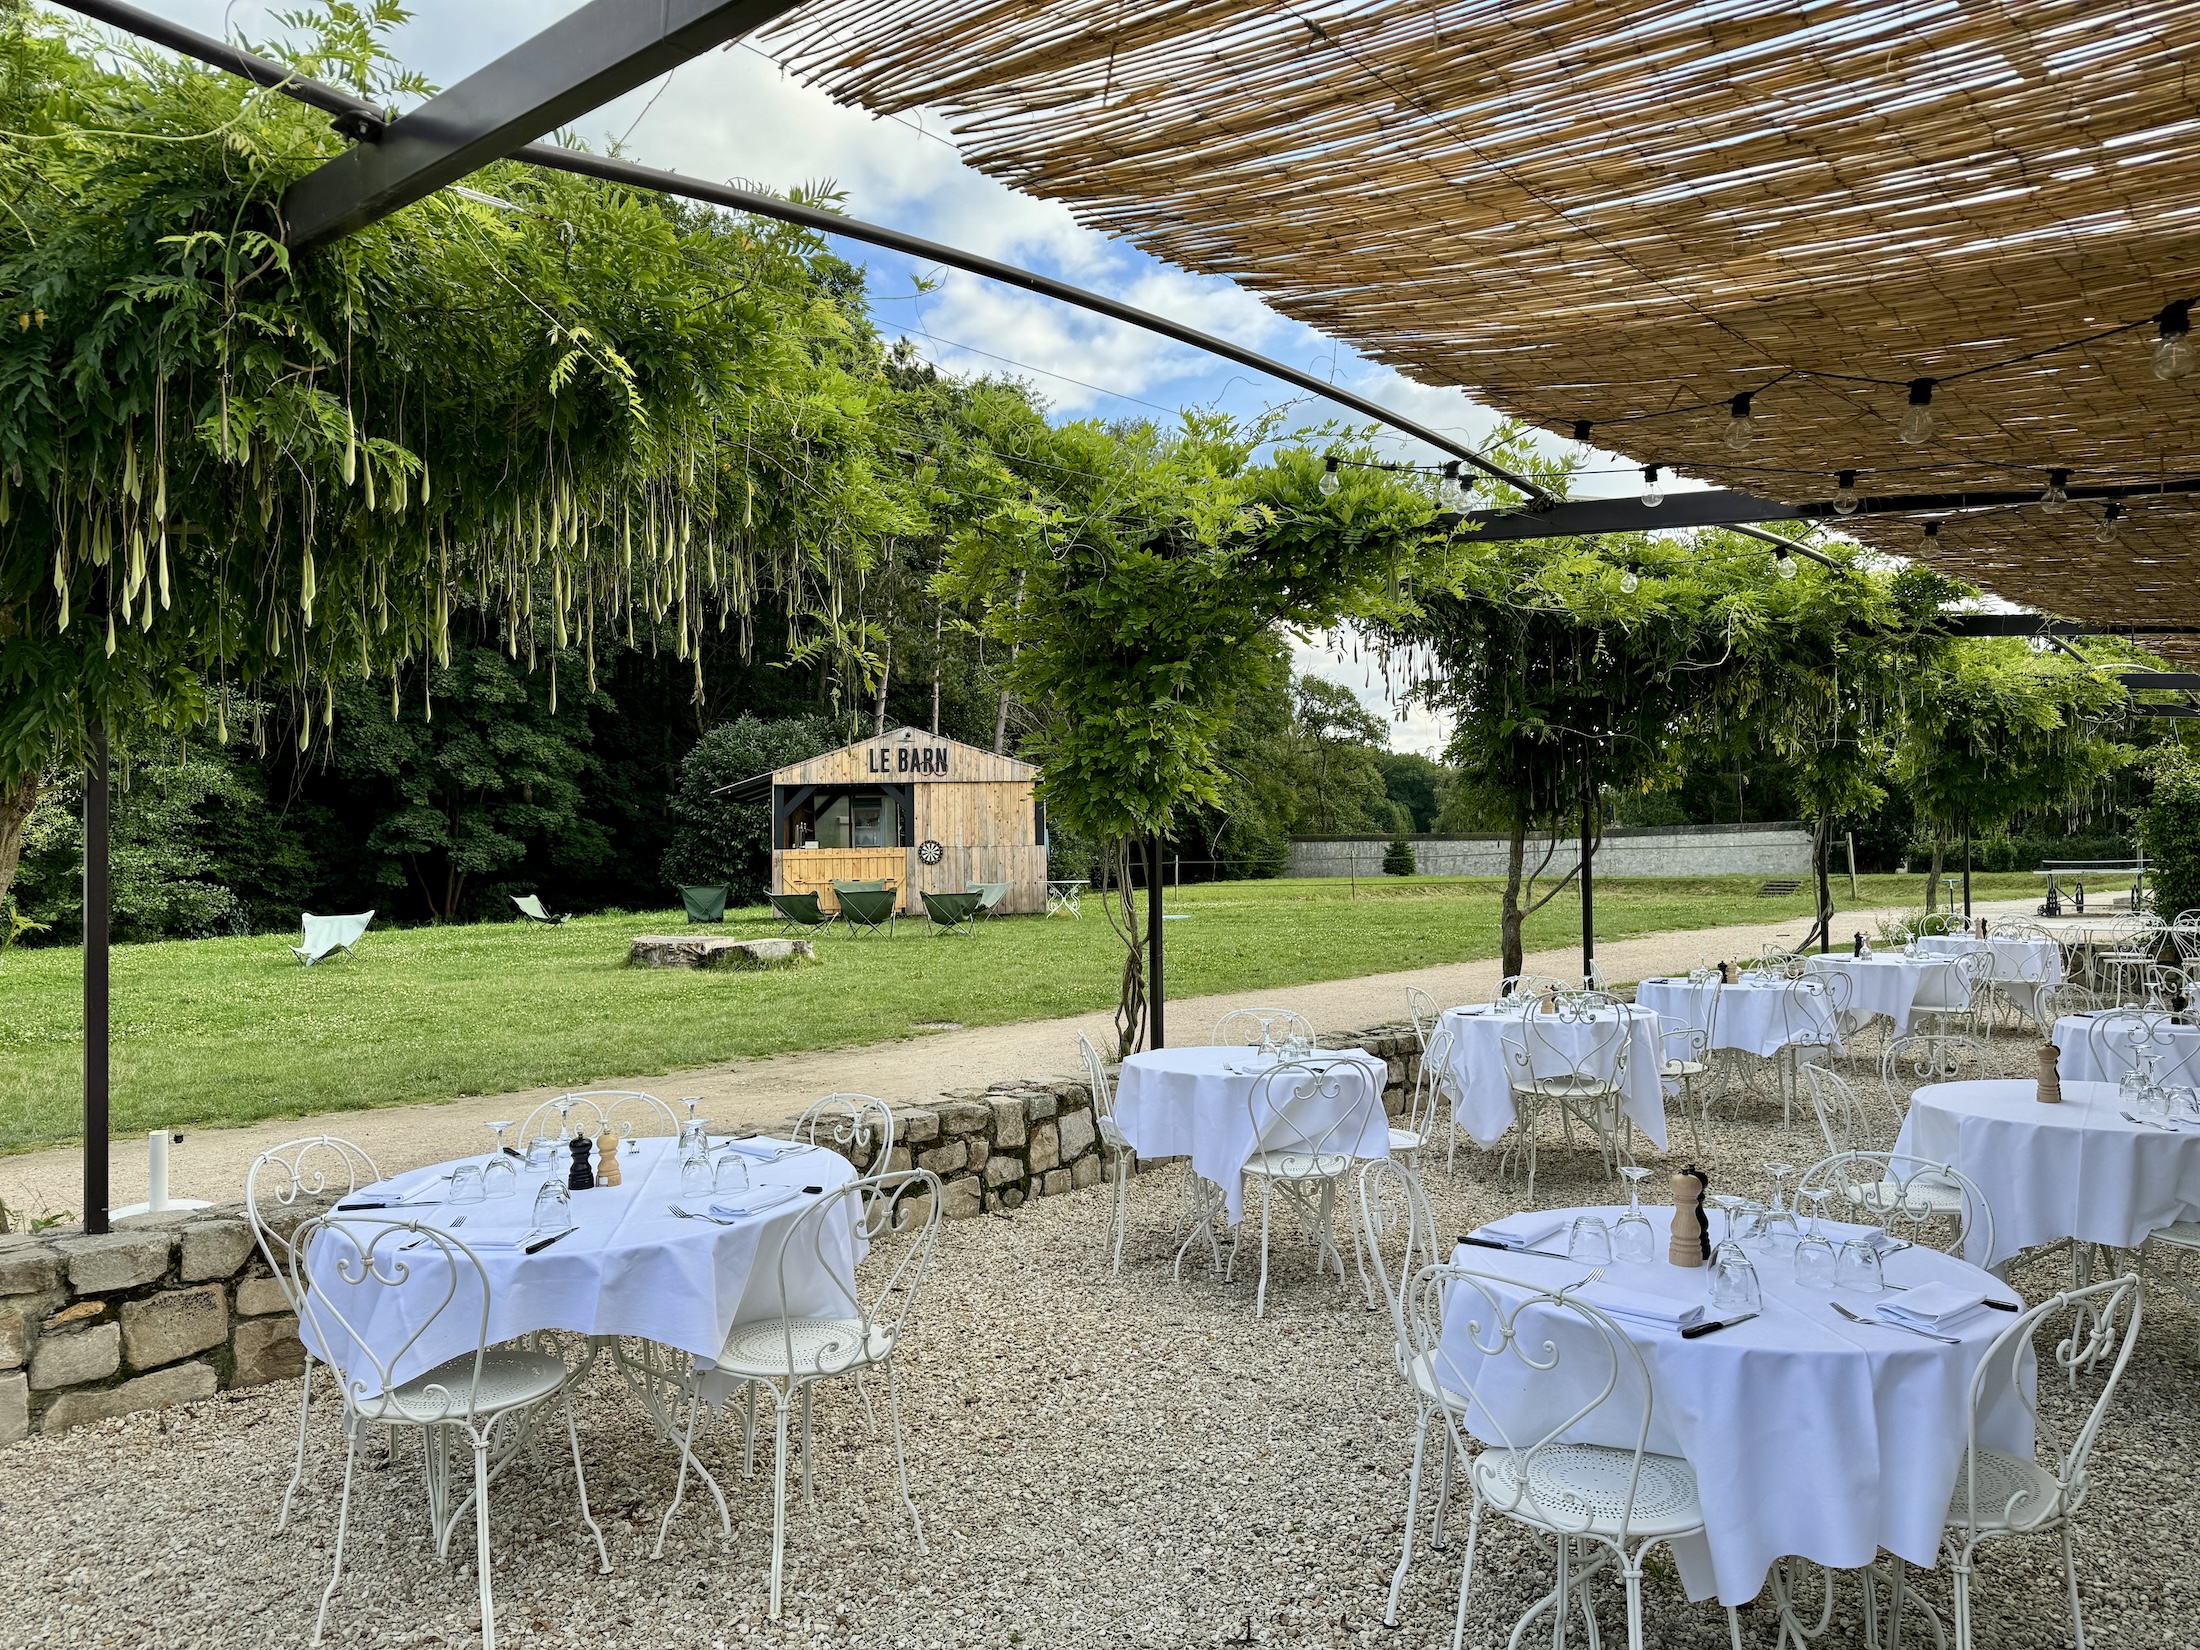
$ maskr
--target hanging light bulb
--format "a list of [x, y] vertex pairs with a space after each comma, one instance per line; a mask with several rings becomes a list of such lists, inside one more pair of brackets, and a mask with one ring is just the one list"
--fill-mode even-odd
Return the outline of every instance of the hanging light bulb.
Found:
[[1460, 463], [1457, 459], [1446, 462], [1438, 491], [1439, 502], [1445, 509], [1456, 510], [1462, 509], [1466, 500], [1460, 481]]
[[2050, 473], [2048, 482], [2039, 502], [2044, 514], [2058, 514], [2064, 512], [2069, 506], [2067, 487], [2071, 471], [2065, 469], [2052, 469]]
[[1640, 497], [1643, 507], [1653, 509], [1663, 504], [1665, 495], [1659, 483], [1660, 466], [1648, 465], [1643, 467], [1642, 473], [1645, 485]]
[[1935, 381], [1930, 378], [1918, 378], [1910, 382], [1908, 393], [1908, 406], [1899, 428], [1899, 439], [1906, 444], [1921, 444], [1932, 437], [1934, 425], [1931, 403]]
[[1325, 468], [1318, 484], [1319, 490], [1325, 498], [1335, 497], [1341, 485], [1338, 473], [1340, 460], [1332, 456], [1325, 459]]
[[1791, 580], [1797, 576], [1797, 567], [1790, 551], [1785, 548], [1776, 548], [1774, 552], [1776, 574], [1784, 580]]
[[2123, 512], [2121, 504], [2111, 501], [2105, 505], [2102, 516], [2095, 532], [2096, 541], [2104, 544], [2114, 542], [2119, 536], [2121, 519]]
[[2190, 321], [2191, 301], [2177, 301], [2165, 306], [2158, 316], [2158, 337], [2153, 347], [2151, 366], [2155, 377], [2166, 381], [2180, 379], [2190, 374], [2194, 366], [2194, 353], [2190, 338]]
[[1923, 535], [1927, 541], [1937, 541], [1940, 535], [1942, 523], [1936, 520], [1923, 523]]
[[1633, 594], [1639, 587], [1639, 579], [1634, 570], [1630, 569], [1623, 572], [1619, 582], [1619, 588], [1623, 594]]
[[1853, 470], [1844, 470], [1837, 473], [1837, 487], [1832, 497], [1832, 502], [1835, 512], [1843, 516], [1854, 515], [1863, 501], [1855, 486], [1857, 472]]
[[1747, 447], [1754, 435], [1755, 425], [1752, 409], [1752, 394], [1743, 391], [1730, 399], [1730, 416], [1724, 438], [1728, 448], [1739, 451]]
[[1576, 443], [1585, 445], [1589, 442], [1593, 425], [1591, 420], [1582, 419], [1574, 421], [1572, 429], [1572, 438]]

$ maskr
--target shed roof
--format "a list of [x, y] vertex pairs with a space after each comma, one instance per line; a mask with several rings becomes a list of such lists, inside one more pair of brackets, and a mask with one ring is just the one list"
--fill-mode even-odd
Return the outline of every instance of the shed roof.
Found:
[[[925, 782], [1035, 782], [1042, 771], [1036, 765], [905, 725], [879, 736], [836, 749], [774, 771], [752, 776], [711, 793], [738, 803], [768, 802], [774, 785], [843, 784]], [[945, 753], [944, 765], [902, 759], [903, 750], [913, 759], [920, 753]], [[875, 767], [870, 759], [874, 752], [889, 766]]]

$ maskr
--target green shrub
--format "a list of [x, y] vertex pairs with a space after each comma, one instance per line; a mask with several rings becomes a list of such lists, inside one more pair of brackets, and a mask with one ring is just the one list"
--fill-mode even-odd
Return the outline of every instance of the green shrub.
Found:
[[2167, 919], [2200, 906], [2200, 767], [2181, 751], [2164, 751], [2153, 763], [2155, 785], [2151, 801], [2138, 819], [2138, 837], [2149, 859], [2148, 878], [2155, 911]]
[[805, 716], [765, 721], [746, 714], [710, 730], [682, 760], [678, 786], [670, 805], [676, 831], [662, 861], [662, 873], [671, 884], [728, 886], [728, 905], [759, 904], [765, 899], [770, 872], [771, 803], [737, 805], [711, 793], [725, 786], [817, 756], [842, 743], [826, 718]]

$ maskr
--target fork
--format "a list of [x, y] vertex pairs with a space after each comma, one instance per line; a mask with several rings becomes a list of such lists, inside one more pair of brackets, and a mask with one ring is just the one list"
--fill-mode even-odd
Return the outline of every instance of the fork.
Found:
[[1602, 1267], [1597, 1267], [1592, 1269], [1582, 1278], [1556, 1292], [1561, 1295], [1595, 1284], [1603, 1279], [1606, 1270]]
[[1961, 1345], [1960, 1338], [1942, 1334], [1931, 1330], [1878, 1317], [1866, 1317], [1858, 1314], [1838, 1301], [1829, 1301], [1829, 1305], [1837, 1314], [1854, 1323], [1865, 1326], [1897, 1329], [1950, 1345]]
[[739, 1223], [705, 1213], [692, 1212], [677, 1204], [669, 1204], [669, 1209], [676, 1216], [687, 1219], [703, 1220], [722, 1225], [731, 1225]]

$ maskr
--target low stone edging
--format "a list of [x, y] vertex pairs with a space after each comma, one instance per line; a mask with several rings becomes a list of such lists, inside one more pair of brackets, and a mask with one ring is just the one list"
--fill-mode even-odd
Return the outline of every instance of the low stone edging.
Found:
[[[305, 1365], [295, 1317], [255, 1242], [241, 1203], [139, 1216], [110, 1234], [90, 1236], [74, 1230], [0, 1236], [0, 1446], [101, 1420], [297, 1376]], [[1045, 1079], [945, 1093], [934, 1101], [894, 1103], [895, 1141], [889, 1168], [925, 1168], [941, 1177], [945, 1218], [968, 1219], [1094, 1186], [1104, 1174], [1089, 1090], [1083, 1080]], [[1362, 1047], [1387, 1061], [1385, 1107], [1397, 1114], [1418, 1074], [1418, 1045], [1409, 1026], [1386, 1026], [1322, 1039], [1327, 1047]], [[304, 1220], [323, 1205], [304, 1201], [278, 1212], [278, 1228]]]

